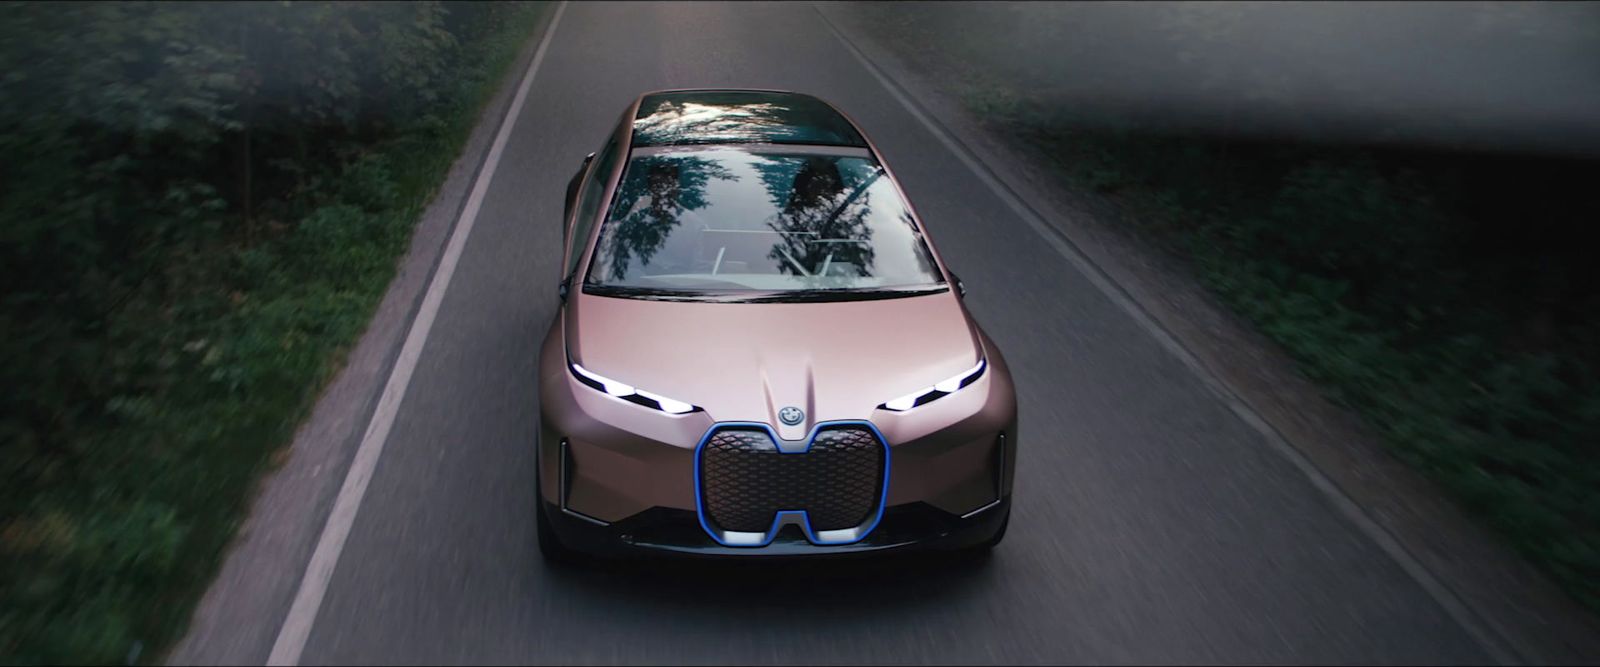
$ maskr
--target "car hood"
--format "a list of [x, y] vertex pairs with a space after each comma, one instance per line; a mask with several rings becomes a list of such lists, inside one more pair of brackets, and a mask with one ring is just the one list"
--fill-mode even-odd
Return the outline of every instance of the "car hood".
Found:
[[[928, 295], [877, 300], [818, 303], [725, 303], [669, 301], [577, 295], [568, 303], [565, 326], [569, 357], [588, 370], [638, 388], [701, 407], [716, 421], [750, 421], [771, 424], [783, 439], [801, 439], [817, 421], [868, 419], [879, 404], [961, 373], [976, 364], [981, 354], [978, 336], [959, 300], [951, 291]], [[787, 405], [803, 409], [806, 418], [798, 425], [784, 426], [776, 416]]]

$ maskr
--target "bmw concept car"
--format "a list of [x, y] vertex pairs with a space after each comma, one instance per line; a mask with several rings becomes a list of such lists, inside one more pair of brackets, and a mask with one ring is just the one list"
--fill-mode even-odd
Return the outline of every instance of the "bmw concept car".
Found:
[[923, 549], [983, 549], [1000, 542], [1008, 523], [1017, 443], [1015, 398], [1006, 362], [965, 308], [963, 287], [943, 262], [893, 175], [857, 125], [829, 104], [809, 95], [763, 90], [677, 90], [645, 94], [631, 104], [600, 151], [587, 157], [567, 187], [561, 305], [544, 341], [539, 364], [538, 539], [545, 557], [648, 552], [727, 557], [817, 556]]

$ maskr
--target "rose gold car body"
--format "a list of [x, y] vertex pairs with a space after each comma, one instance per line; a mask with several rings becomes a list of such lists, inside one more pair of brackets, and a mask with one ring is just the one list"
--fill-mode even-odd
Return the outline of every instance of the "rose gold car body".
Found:
[[[870, 300], [812, 303], [758, 303], [648, 300], [586, 294], [579, 279], [563, 281], [564, 301], [545, 338], [540, 357], [539, 487], [549, 519], [598, 529], [659, 509], [698, 513], [696, 450], [716, 425], [732, 422], [765, 424], [782, 440], [804, 441], [818, 424], [843, 421], [870, 422], [888, 447], [886, 509], [923, 504], [949, 515], [950, 526], [984, 518], [982, 541], [1004, 531], [1004, 520], [980, 515], [1008, 513], [1017, 443], [1016, 404], [1007, 362], [966, 310], [958, 286], [912, 208], [911, 216], [948, 289], [925, 295]], [[674, 415], [627, 401], [580, 382], [570, 364], [700, 408]], [[961, 373], [981, 363], [987, 366], [972, 384], [906, 411], [884, 409], [885, 402]], [[568, 238], [566, 263], [578, 278], [587, 273], [608, 205], [602, 207], [582, 238]], [[586, 187], [604, 186], [603, 202], [612, 201], [626, 156], [604, 173], [589, 165], [580, 175]], [[613, 137], [626, 155], [641, 101], [660, 92], [643, 95], [625, 111]], [[867, 138], [867, 149], [904, 200], [904, 193]], [[793, 405], [805, 413], [800, 423], [785, 424], [778, 412]], [[839, 547], [815, 546], [817, 554]], [[569, 236], [576, 220], [565, 220]]]

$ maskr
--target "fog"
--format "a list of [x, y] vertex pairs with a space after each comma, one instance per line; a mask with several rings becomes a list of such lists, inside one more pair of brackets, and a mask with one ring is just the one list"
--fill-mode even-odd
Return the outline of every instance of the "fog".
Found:
[[1034, 88], [1057, 109], [1086, 122], [1142, 122], [1191, 131], [1346, 141], [1415, 144], [1542, 153], [1600, 155], [1600, 3], [1370, 3], [1097, 2], [1073, 3], [918, 3], [873, 7], [870, 11], [899, 13], [914, 36], [1008, 79]]

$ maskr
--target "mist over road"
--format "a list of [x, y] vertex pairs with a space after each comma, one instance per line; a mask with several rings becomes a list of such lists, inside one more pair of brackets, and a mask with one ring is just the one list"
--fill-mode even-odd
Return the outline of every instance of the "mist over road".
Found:
[[1584, 156], [1600, 154], [1600, 3], [1445, 2], [1277, 3], [1209, 2], [912, 2], [852, 7], [850, 11], [909, 19], [929, 27], [938, 47], [971, 62], [972, 66], [1032, 89], [1059, 111], [1087, 124], [1132, 122], [1179, 131], [1344, 142], [1372, 142]]

